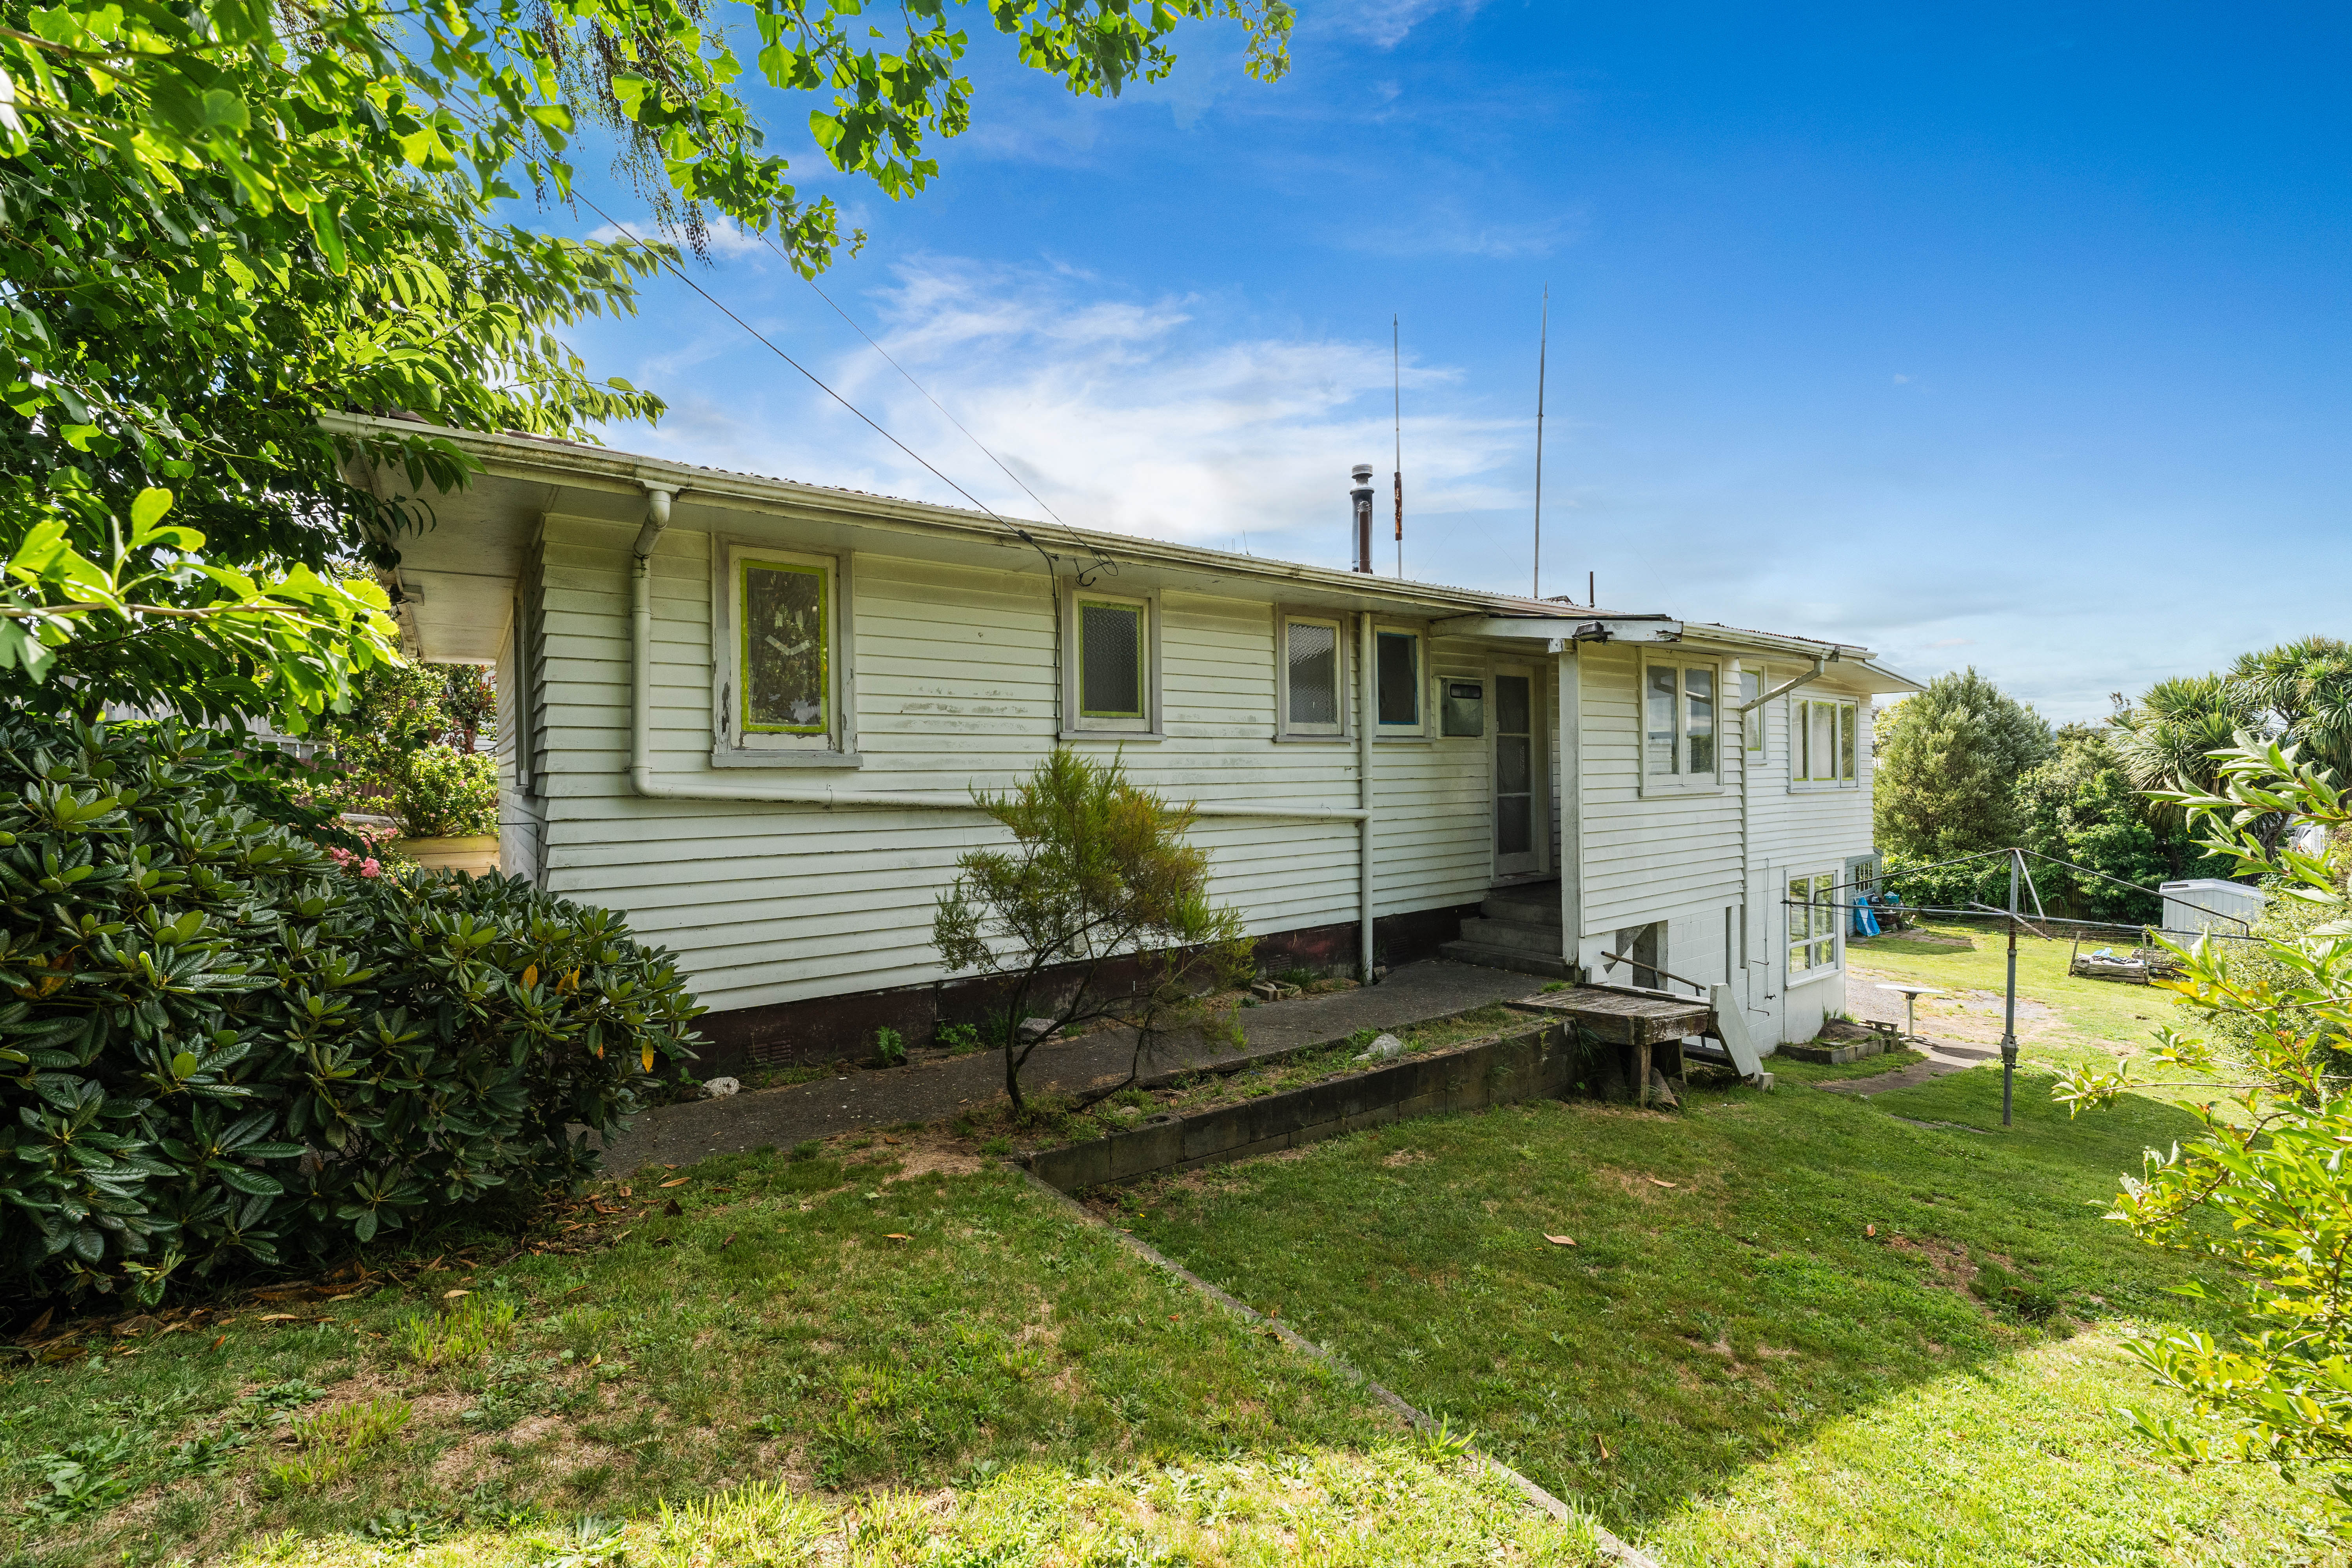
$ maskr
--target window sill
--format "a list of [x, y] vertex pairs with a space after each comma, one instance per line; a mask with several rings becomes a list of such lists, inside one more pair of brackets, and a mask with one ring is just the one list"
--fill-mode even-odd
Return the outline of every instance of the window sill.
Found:
[[1415, 733], [1400, 733], [1387, 734], [1376, 735], [1377, 742], [1381, 744], [1399, 744], [1427, 745], [1433, 743], [1433, 738], [1424, 734]]
[[761, 751], [728, 748], [713, 748], [709, 762], [714, 768], [729, 769], [861, 768], [864, 760], [860, 753], [814, 750], [798, 751]]
[[1834, 794], [1851, 792], [1859, 793], [1861, 786], [1859, 781], [1790, 781], [1787, 786], [1787, 794], [1797, 795]]
[[1699, 784], [1685, 784], [1655, 781], [1645, 777], [1641, 784], [1640, 795], [1644, 798], [1701, 797], [1728, 794], [1727, 786], [1719, 782]]
[[1057, 732], [1057, 739], [1064, 742], [1079, 741], [1097, 741], [1147, 742], [1155, 743], [1166, 739], [1162, 733], [1150, 731], [1136, 731], [1085, 729], [1076, 730], [1065, 729]]
[[1319, 744], [1350, 746], [1355, 745], [1356, 738], [1349, 734], [1300, 734], [1278, 733], [1272, 738], [1277, 744]]
[[1789, 976], [1784, 984], [1784, 989], [1792, 989], [1838, 976], [1843, 972], [1841, 964], [1824, 968], [1803, 972]]

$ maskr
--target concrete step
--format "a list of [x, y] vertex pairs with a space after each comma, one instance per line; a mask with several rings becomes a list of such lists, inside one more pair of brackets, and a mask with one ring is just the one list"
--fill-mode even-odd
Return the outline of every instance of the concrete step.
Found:
[[1558, 979], [1569, 979], [1569, 966], [1564, 959], [1521, 949], [1496, 947], [1465, 940], [1443, 944], [1440, 955], [1454, 962]]
[[1480, 945], [1529, 952], [1551, 957], [1559, 957], [1562, 950], [1559, 927], [1474, 918], [1461, 921], [1460, 939]]
[[1556, 932], [1561, 928], [1561, 910], [1559, 897], [1555, 894], [1538, 900], [1490, 896], [1482, 902], [1481, 914], [1487, 920], [1516, 924], [1545, 927]]

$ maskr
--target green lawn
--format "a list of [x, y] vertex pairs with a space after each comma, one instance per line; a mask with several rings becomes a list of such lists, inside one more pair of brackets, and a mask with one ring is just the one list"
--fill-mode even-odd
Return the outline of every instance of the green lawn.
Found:
[[[2019, 994], [2029, 1004], [2020, 1019], [2021, 1058], [2054, 1067], [2080, 1062], [2088, 1052], [2126, 1056], [2144, 1046], [2155, 1027], [2181, 1021], [2169, 993], [2159, 988], [2076, 977], [2068, 973], [2072, 940], [2046, 940], [2021, 934], [2019, 948]], [[1956, 994], [1919, 1002], [1918, 1018], [1924, 1033], [1990, 1042], [1998, 1039], [2002, 1023], [1996, 1000], [2005, 986], [2006, 942], [2004, 933], [1979, 927], [1937, 924], [1927, 929], [1937, 936], [1966, 942], [1965, 947], [1917, 941], [1902, 934], [1848, 942], [1849, 965], [1864, 972], [1856, 986], [1884, 979], [1937, 986]], [[2105, 942], [2084, 939], [2083, 951], [2093, 951]], [[1973, 1001], [1958, 994], [1980, 993]]]
[[1589, 1534], [1549, 1521], [1457, 1456], [1426, 1448], [1321, 1364], [1246, 1328], [998, 1168], [926, 1139], [885, 1138], [841, 1157], [767, 1153], [711, 1161], [676, 1176], [656, 1171], [521, 1236], [436, 1238], [384, 1287], [346, 1301], [287, 1299], [134, 1324], [135, 1334], [62, 1340], [0, 1382], [0, 1456], [13, 1497], [3, 1560], [12, 1564], [201, 1562], [565, 1563], [614, 1563], [608, 1535], [640, 1563], [835, 1563], [846, 1539], [857, 1562], [1202, 1561], [1287, 1561], [1284, 1542], [1364, 1542], [1353, 1562], [1586, 1562]]
[[2188, 1126], [2179, 1109], [2143, 1099], [2070, 1122], [2039, 1074], [2020, 1075], [2017, 1127], [1999, 1131], [1999, 1074], [1979, 1069], [1862, 1100], [1788, 1083], [1771, 1092], [1696, 1088], [1681, 1115], [1550, 1102], [1385, 1128], [1275, 1159], [1160, 1180], [1118, 1195], [1127, 1224], [1215, 1282], [1339, 1350], [1412, 1402], [1475, 1430], [1499, 1455], [1675, 1564], [2101, 1564], [2342, 1562], [2309, 1532], [2320, 1509], [2263, 1471], [2217, 1468], [2187, 1480], [2150, 1462], [2111, 1412], [2126, 1404], [2178, 1414], [2118, 1348], [2135, 1326], [2192, 1320], [2180, 1260], [2138, 1245], [2101, 1216], [2117, 1174]]

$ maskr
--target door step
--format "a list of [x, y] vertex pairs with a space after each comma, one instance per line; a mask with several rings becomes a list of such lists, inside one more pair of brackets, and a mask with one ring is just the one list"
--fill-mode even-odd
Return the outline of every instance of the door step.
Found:
[[1570, 966], [1563, 957], [1515, 947], [1496, 946], [1468, 940], [1459, 940], [1441, 945], [1440, 955], [1455, 962], [1562, 980], [1570, 978]]

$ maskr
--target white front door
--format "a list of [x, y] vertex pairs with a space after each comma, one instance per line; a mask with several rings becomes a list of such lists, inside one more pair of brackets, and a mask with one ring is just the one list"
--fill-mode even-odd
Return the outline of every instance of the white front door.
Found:
[[1539, 872], [1544, 867], [1542, 784], [1538, 772], [1541, 763], [1532, 670], [1526, 666], [1496, 666], [1494, 673], [1495, 753], [1494, 757], [1495, 868], [1498, 878]]

